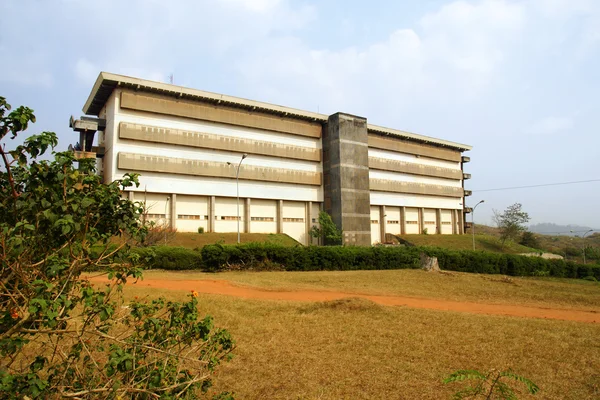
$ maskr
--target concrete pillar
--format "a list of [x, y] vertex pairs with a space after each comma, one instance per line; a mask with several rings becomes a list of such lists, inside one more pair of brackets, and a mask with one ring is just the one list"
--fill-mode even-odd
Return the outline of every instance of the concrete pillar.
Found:
[[283, 233], [283, 200], [278, 200], [277, 209], [277, 233]]
[[401, 235], [405, 235], [406, 233], [406, 207], [402, 206], [401, 208], [400, 206], [400, 219], [399, 223], [401, 224], [401, 227], [400, 231]]
[[128, 196], [128, 200], [133, 202], [134, 200], [134, 193], [133, 191], [129, 191], [127, 192]]
[[381, 236], [380, 242], [383, 243], [385, 242], [386, 228], [387, 218], [386, 213], [386, 209], [384, 205], [380, 206], [380, 238]]
[[244, 232], [249, 233], [250, 233], [251, 223], [251, 216], [250, 212], [251, 208], [251, 200], [250, 198], [246, 198], [244, 204], [244, 214], [245, 218], [244, 223]]
[[465, 223], [464, 225], [465, 219], [465, 215], [463, 211], [462, 210], [458, 210], [457, 212], [458, 218], [459, 230], [459, 234], [461, 234], [461, 235], [465, 233]]
[[337, 227], [343, 230], [343, 244], [348, 245], [356, 245], [371, 246], [370, 215], [370, 198], [368, 156], [368, 143], [367, 122], [365, 118], [341, 113], [337, 113], [330, 116], [323, 132], [323, 168], [325, 200], [324, 205], [325, 211], [330, 214]]
[[215, 232], [215, 196], [210, 196], [209, 198], [208, 211], [208, 232]]
[[437, 209], [436, 212], [436, 234], [442, 234], [442, 224], [441, 215], [442, 211], [441, 209]]
[[425, 233], [424, 232], [425, 225], [424, 222], [424, 217], [425, 213], [424, 212], [424, 208], [419, 208], [418, 214], [419, 232], [421, 234]]
[[457, 224], [457, 210], [452, 210], [451, 216], [452, 226], [452, 234], [456, 234], [458, 233]]
[[174, 230], [176, 229], [177, 221], [177, 195], [175, 194], [171, 194], [170, 207], [171, 221], [170, 228]]
[[312, 201], [307, 201], [309, 202], [305, 202], [305, 219], [306, 223], [305, 225], [306, 239], [307, 237], [306, 242], [307, 246], [312, 244], [312, 236], [310, 235], [310, 231], [312, 227]]

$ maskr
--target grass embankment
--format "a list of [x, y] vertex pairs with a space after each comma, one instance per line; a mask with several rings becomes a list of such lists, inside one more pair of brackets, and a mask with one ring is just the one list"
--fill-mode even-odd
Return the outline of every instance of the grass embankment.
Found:
[[[429, 246], [445, 248], [455, 250], [473, 250], [473, 239], [472, 235], [401, 235], [399, 237], [417, 246]], [[483, 250], [497, 253], [518, 254], [536, 252], [540, 251], [519, 244], [507, 241], [503, 246], [500, 240], [496, 237], [492, 235], [475, 233], [475, 246], [476, 250]]]
[[[177, 232], [168, 240], [167, 245], [183, 247], [191, 249], [200, 248], [208, 244], [222, 243], [223, 244], [237, 244], [237, 232], [227, 233], [204, 233], [202, 234], [190, 232]], [[285, 246], [292, 246], [300, 244], [287, 235], [283, 234], [240, 233], [240, 239], [241, 243], [249, 243], [253, 242], [278, 244]], [[158, 243], [159, 245], [164, 243]]]
[[[600, 347], [597, 342], [598, 324], [491, 316], [379, 306], [366, 300], [350, 299], [313, 304], [252, 300], [220, 296], [200, 295], [200, 305], [203, 311], [214, 316], [218, 325], [228, 328], [238, 341], [235, 360], [219, 369], [215, 390], [234, 390], [238, 398], [251, 399], [273, 398], [280, 399], [369, 399], [378, 398], [411, 399], [445, 399], [458, 389], [460, 385], [443, 385], [440, 380], [455, 370], [470, 368], [484, 370], [509, 367], [537, 383], [543, 389], [535, 398], [596, 399], [600, 390]], [[301, 273], [222, 273], [218, 278], [265, 288], [293, 289], [306, 288], [380, 294], [398, 294], [486, 302], [571, 307], [597, 310], [600, 303], [600, 286], [596, 283], [571, 280], [547, 280], [514, 278], [513, 283], [507, 283], [494, 276], [463, 274], [445, 275], [403, 270], [395, 271], [311, 272]], [[127, 296], [162, 295], [172, 299], [181, 299], [187, 293], [139, 287], [126, 287]], [[178, 279], [215, 279], [215, 274], [147, 272], [147, 278]]]

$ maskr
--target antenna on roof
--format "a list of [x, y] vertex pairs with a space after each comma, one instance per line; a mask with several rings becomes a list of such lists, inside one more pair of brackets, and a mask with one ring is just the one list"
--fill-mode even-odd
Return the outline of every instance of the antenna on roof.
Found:
[[169, 76], [169, 83], [172, 84], [174, 83], [174, 75], [172, 72]]

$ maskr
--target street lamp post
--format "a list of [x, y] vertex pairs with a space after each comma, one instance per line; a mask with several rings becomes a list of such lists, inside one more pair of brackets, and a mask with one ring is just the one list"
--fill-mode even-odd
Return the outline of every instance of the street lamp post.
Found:
[[167, 216], [168, 214], [168, 205], [170, 200], [170, 196], [166, 198], [165, 209], [165, 226], [163, 227], [164, 229], [164, 240], [165, 246], [167, 243], [167, 231], [169, 223]]
[[486, 202], [484, 200], [480, 200], [473, 208], [472, 213], [472, 236], [473, 246], [473, 250], [475, 250], [475, 229], [474, 218], [475, 210], [479, 204]]
[[[583, 257], [583, 261], [584, 265], [586, 264], [585, 245], [585, 237], [588, 233], [595, 232], [593, 231], [595, 230], [591, 229], [587, 231], [582, 235], [582, 243]], [[571, 230], [570, 229], [570, 233], [575, 233], [575, 231]], [[577, 236], [576, 234], [575, 236]]]
[[586, 263], [586, 257], [585, 250], [586, 252], [585, 241], [585, 236], [589, 233], [593, 232], [595, 230], [591, 229], [589, 230], [583, 234], [582, 239], [583, 245], [582, 243], [583, 249], [583, 260], [584, 266]]
[[[247, 158], [248, 154], [244, 153], [242, 156], [240, 161], [237, 166], [236, 171], [236, 182], [237, 204], [237, 243], [240, 244], [240, 219], [239, 198], [239, 173], [241, 165], [244, 159]], [[234, 165], [230, 162], [227, 162], [228, 165]]]

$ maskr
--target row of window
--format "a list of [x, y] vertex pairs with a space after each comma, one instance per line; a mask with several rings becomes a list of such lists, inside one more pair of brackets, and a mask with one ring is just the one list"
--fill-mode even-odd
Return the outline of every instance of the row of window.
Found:
[[284, 222], [304, 222], [304, 218], [285, 218], [284, 216], [283, 221]]
[[[207, 220], [209, 219], [207, 215], [200, 215], [178, 214], [176, 219], [185, 220]], [[272, 217], [251, 217], [251, 221], [264, 222], [274, 222], [276, 218]], [[215, 220], [237, 220], [238, 218], [237, 216], [215, 216]], [[147, 218], [152, 219], [157, 219], [166, 218], [165, 214], [147, 214]], [[282, 222], [304, 222], [304, 218], [289, 218], [285, 217]], [[313, 218], [313, 223], [317, 220]], [[239, 217], [241, 221], [242, 217]]]
[[274, 222], [274, 217], [251, 217], [251, 221], [268, 222]]
[[192, 215], [182, 214], [178, 214], [177, 217], [178, 219], [185, 220], [208, 220], [208, 216], [206, 215]]
[[157, 219], [166, 218], [166, 215], [164, 214], [146, 214], [146, 217], [152, 219]]
[[[399, 224], [399, 220], [387, 220], [386, 223], [389, 224]], [[434, 225], [437, 223], [434, 221], [426, 221], [423, 223], [430, 225]], [[444, 221], [443, 220], [442, 225], [452, 225], [452, 222], [448, 221]], [[418, 221], [406, 221], [407, 224], [418, 224]], [[371, 220], [372, 225], [373, 224], [379, 224], [379, 220]]]

